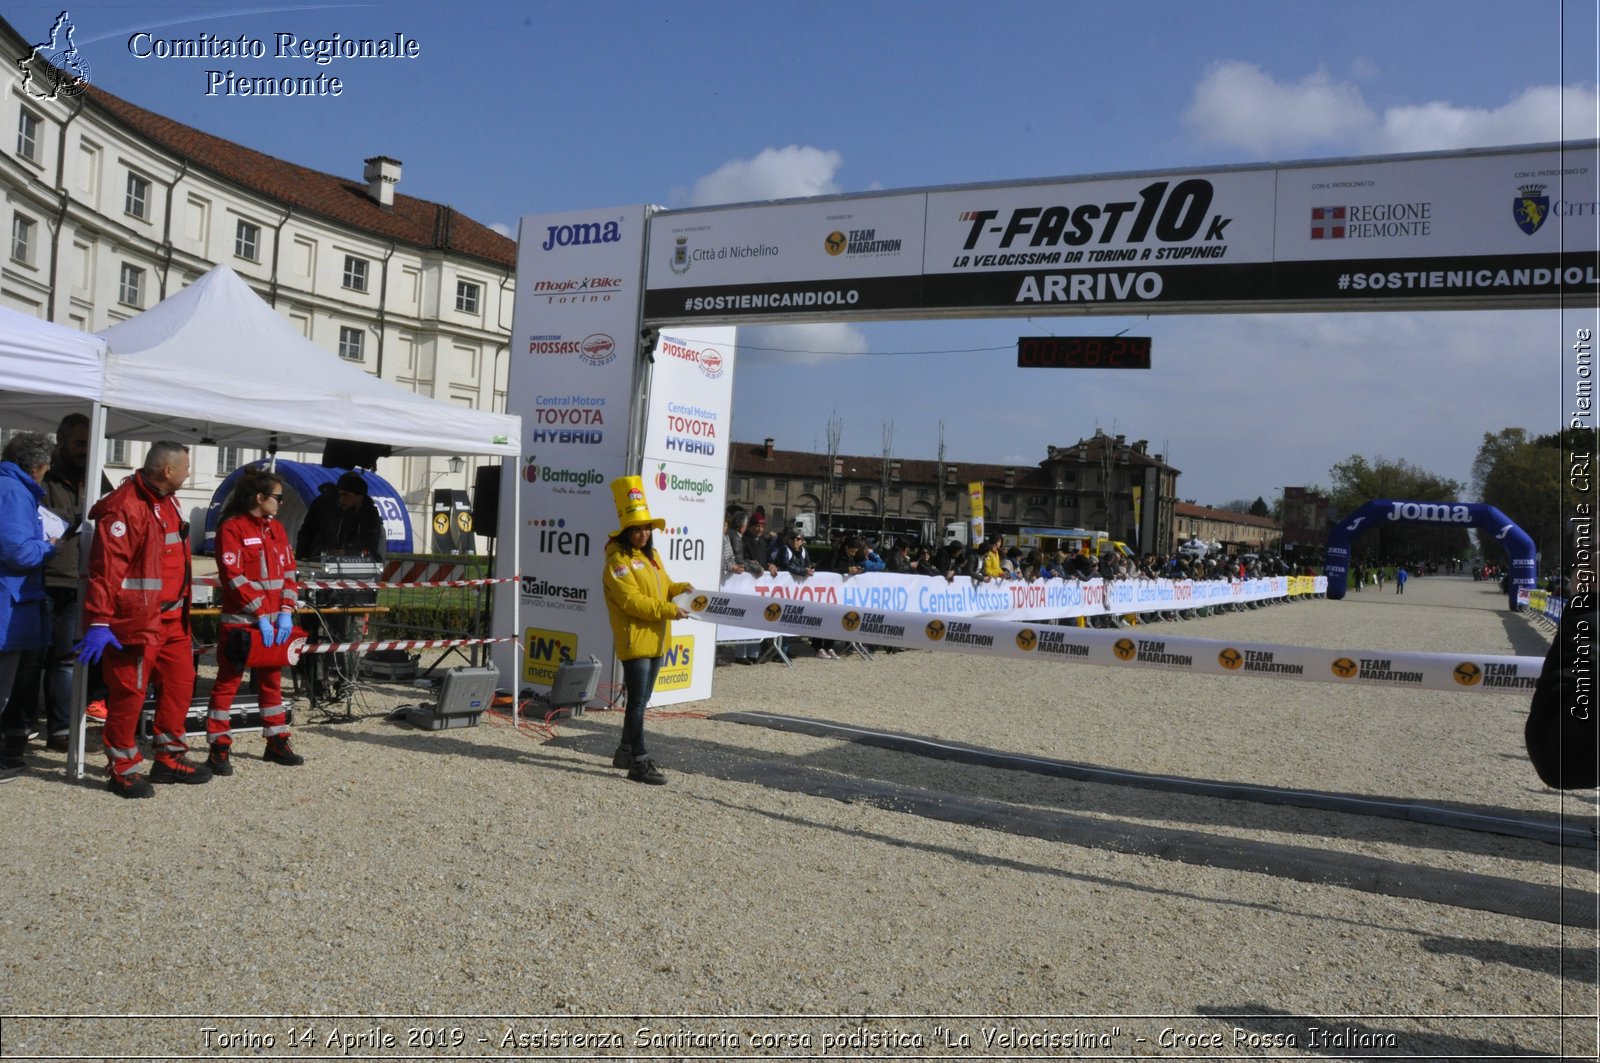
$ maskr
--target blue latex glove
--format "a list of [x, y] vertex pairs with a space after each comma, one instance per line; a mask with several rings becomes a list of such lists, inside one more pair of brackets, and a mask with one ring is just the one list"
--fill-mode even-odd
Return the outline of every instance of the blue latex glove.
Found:
[[117, 649], [123, 649], [122, 645], [108, 626], [98, 625], [89, 628], [84, 638], [73, 648], [79, 662], [87, 664], [99, 662], [104, 651], [108, 646]]
[[277, 616], [276, 632], [277, 636], [276, 643], [281, 644], [287, 644], [291, 637], [293, 625], [293, 614], [289, 612], [280, 612]]
[[276, 641], [276, 629], [274, 619], [269, 616], [264, 616], [257, 621], [263, 647], [272, 647]]

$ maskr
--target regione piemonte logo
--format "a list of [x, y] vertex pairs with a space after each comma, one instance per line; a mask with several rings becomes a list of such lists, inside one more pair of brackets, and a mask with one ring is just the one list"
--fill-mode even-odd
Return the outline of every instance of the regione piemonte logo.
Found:
[[1311, 227], [1310, 238], [1314, 240], [1327, 239], [1343, 239], [1346, 235], [1347, 206], [1321, 206], [1311, 208]]

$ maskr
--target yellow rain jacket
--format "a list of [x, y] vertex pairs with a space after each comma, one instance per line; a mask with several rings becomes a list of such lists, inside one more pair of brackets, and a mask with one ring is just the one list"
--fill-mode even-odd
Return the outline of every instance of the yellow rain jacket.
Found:
[[668, 644], [671, 620], [675, 617], [677, 608], [669, 599], [693, 588], [692, 584], [672, 581], [659, 562], [644, 554], [625, 550], [612, 543], [606, 550], [603, 586], [617, 659], [622, 660], [663, 656]]

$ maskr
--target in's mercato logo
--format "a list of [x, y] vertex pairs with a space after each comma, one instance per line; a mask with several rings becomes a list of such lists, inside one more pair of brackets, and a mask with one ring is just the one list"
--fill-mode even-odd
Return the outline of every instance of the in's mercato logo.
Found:
[[48, 39], [34, 45], [17, 63], [21, 72], [21, 89], [26, 95], [39, 100], [57, 100], [83, 95], [89, 83], [89, 66], [77, 49], [73, 39], [76, 29], [67, 10], [62, 10], [51, 27]]
[[584, 246], [619, 242], [621, 238], [621, 220], [609, 220], [602, 222], [584, 222], [571, 224], [548, 226], [546, 240], [539, 246], [546, 251], [550, 251], [558, 247]]
[[1532, 235], [1540, 229], [1549, 215], [1550, 201], [1544, 184], [1530, 183], [1519, 187], [1517, 196], [1513, 199], [1513, 217], [1517, 225], [1525, 234]]

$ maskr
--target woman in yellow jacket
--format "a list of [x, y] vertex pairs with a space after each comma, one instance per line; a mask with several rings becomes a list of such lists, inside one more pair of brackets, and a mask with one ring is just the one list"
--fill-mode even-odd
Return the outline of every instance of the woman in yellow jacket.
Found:
[[628, 768], [628, 779], [657, 786], [667, 780], [646, 751], [644, 740], [644, 715], [670, 639], [670, 621], [687, 617], [689, 612], [670, 599], [692, 588], [692, 584], [672, 581], [665, 571], [652, 544], [653, 529], [665, 528], [665, 520], [650, 517], [640, 476], [615, 479], [611, 484], [620, 528], [610, 536], [605, 549], [604, 593], [617, 656], [621, 663], [626, 691], [626, 706], [621, 743], [613, 755], [613, 766]]

